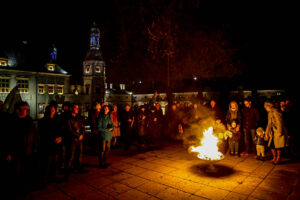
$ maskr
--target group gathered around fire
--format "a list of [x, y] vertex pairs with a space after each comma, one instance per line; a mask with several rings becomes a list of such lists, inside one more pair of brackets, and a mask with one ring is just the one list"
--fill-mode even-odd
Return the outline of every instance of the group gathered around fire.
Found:
[[138, 150], [148, 150], [155, 147], [165, 139], [178, 139], [188, 132], [190, 126], [199, 122], [205, 116], [201, 110], [205, 108], [214, 114], [215, 124], [222, 124], [226, 129], [220, 141], [220, 150], [223, 154], [227, 153], [232, 156], [243, 156], [252, 154], [256, 159], [264, 161], [269, 158], [274, 165], [280, 164], [283, 156], [290, 156], [294, 153], [296, 141], [295, 133], [297, 120], [290, 100], [283, 100], [279, 102], [266, 101], [261, 105], [254, 106], [251, 99], [245, 99], [239, 104], [235, 101], [230, 102], [228, 110], [220, 107], [217, 101], [212, 99], [205, 105], [197, 103], [171, 104], [164, 115], [159, 103], [132, 107], [128, 104], [122, 107], [117, 105], [110, 106], [96, 101], [89, 112], [87, 120], [80, 115], [79, 105], [75, 103], [65, 102], [62, 107], [62, 112], [58, 115], [56, 102], [51, 102], [45, 109], [44, 117], [35, 123], [29, 115], [29, 104], [23, 101], [16, 103], [13, 114], [9, 114], [3, 111], [3, 102], [0, 102], [0, 116], [2, 144], [1, 149], [1, 165], [4, 169], [2, 173], [6, 179], [7, 187], [13, 186], [19, 189], [20, 193], [25, 192], [33, 188], [44, 188], [47, 183], [55, 181], [67, 181], [70, 173], [88, 173], [83, 164], [83, 157], [84, 145], [90, 145], [92, 150], [97, 156], [99, 163], [98, 168], [105, 169], [110, 165], [108, 161], [110, 149], [115, 148], [123, 149], [127, 153], [133, 147]]

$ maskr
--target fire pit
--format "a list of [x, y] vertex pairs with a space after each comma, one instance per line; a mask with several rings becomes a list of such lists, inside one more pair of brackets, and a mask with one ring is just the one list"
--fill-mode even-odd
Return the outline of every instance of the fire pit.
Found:
[[200, 159], [208, 161], [208, 166], [206, 170], [206, 172], [210, 173], [214, 173], [217, 172], [217, 168], [213, 165], [218, 161], [221, 160], [225, 157], [224, 156], [221, 152], [219, 152], [217, 144], [218, 144], [218, 138], [214, 135], [213, 134], [213, 129], [214, 128], [210, 127], [208, 129], [203, 132], [203, 138], [201, 141], [201, 145], [199, 146], [193, 147], [195, 146], [191, 146], [191, 150], [192, 152], [196, 152], [198, 153], [197, 157]]

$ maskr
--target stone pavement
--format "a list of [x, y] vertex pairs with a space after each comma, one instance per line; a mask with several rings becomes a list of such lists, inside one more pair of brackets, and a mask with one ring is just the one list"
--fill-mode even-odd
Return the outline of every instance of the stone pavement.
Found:
[[84, 162], [87, 166], [89, 173], [85, 174], [72, 174], [68, 182], [48, 184], [46, 189], [30, 193], [30, 199], [50, 200], [75, 199], [83, 200], [87, 199], [108, 200], [118, 199], [135, 200], [146, 199], [150, 200], [161, 199], [166, 199], [170, 200], [183, 199], [199, 200], [206, 199], [296, 199], [300, 199], [300, 162], [287, 160], [286, 163], [275, 166], [268, 161], [258, 161], [251, 156], [242, 157], [226, 156], [224, 160], [218, 162], [214, 165], [218, 171], [217, 173], [208, 173], [207, 170], [208, 163], [197, 158], [195, 154], [189, 154], [179, 142], [166, 145], [162, 148], [129, 156], [124, 155], [119, 149], [112, 150], [110, 157], [111, 166], [106, 169], [97, 168], [97, 156], [84, 155]]

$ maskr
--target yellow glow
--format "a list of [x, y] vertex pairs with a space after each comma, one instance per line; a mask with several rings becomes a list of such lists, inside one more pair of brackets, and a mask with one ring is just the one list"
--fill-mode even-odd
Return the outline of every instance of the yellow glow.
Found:
[[50, 71], [54, 71], [55, 68], [53, 64], [48, 64], [48, 70]]
[[218, 139], [217, 137], [213, 135], [213, 129], [214, 128], [210, 127], [208, 129], [204, 131], [203, 135], [203, 139], [201, 141], [201, 145], [196, 147], [192, 146], [191, 147], [191, 151], [194, 152], [198, 152], [198, 155], [197, 155], [199, 159], [208, 160], [219, 160], [224, 158], [224, 155], [220, 152], [219, 152], [217, 144], [218, 144]]
[[100, 66], [96, 66], [96, 72], [99, 73], [101, 72], [101, 70]]

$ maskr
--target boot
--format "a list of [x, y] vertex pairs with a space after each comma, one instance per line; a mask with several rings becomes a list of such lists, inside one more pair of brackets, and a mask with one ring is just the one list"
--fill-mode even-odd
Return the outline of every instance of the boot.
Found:
[[276, 160], [276, 150], [275, 149], [271, 149], [272, 154], [273, 156], [273, 160], [272, 158], [271, 162], [275, 162]]
[[281, 155], [281, 150], [277, 150], [277, 157], [275, 161], [274, 162], [275, 165], [278, 165], [280, 163]]

